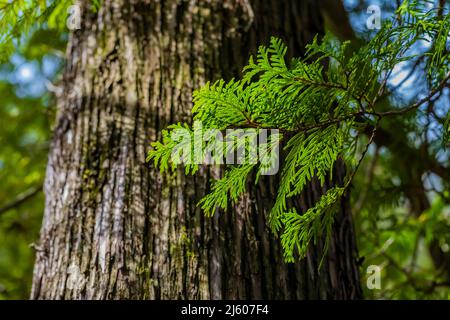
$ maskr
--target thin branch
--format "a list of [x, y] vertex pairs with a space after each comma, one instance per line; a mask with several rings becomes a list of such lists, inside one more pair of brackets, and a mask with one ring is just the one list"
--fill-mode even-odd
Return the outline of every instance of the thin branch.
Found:
[[381, 118], [379, 117], [372, 131], [371, 135], [367, 144], [355, 168], [349, 178], [349, 179], [346, 184], [345, 187], [346, 188], [350, 185], [359, 168], [367, 153], [371, 144], [373, 143], [376, 133], [378, 129], [379, 121], [380, 123]]
[[359, 197], [354, 206], [353, 210], [355, 214], [359, 214], [367, 197], [369, 189], [369, 186], [372, 185], [372, 181], [374, 177], [375, 173], [375, 168], [379, 157], [380, 151], [380, 150], [379, 146], [376, 146], [376, 149], [372, 160], [367, 170], [367, 171], [366, 175], [367, 179], [364, 183], [365, 188], [362, 191]]
[[10, 210], [18, 207], [34, 197], [42, 191], [42, 185], [38, 185], [29, 189], [23, 193], [19, 195], [16, 199], [2, 207], [0, 207], [0, 215]]
[[425, 103], [429, 101], [447, 85], [447, 83], [450, 79], [450, 73], [448, 73], [444, 79], [436, 88], [432, 90], [428, 96], [422, 99], [408, 107], [397, 110], [393, 110], [380, 113], [377, 114], [381, 116], [383, 117], [386, 116], [392, 116], [405, 114], [418, 108]]

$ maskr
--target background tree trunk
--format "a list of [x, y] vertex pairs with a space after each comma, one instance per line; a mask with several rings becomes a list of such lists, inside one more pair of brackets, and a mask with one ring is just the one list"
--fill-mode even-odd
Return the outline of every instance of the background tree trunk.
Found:
[[[205, 217], [196, 204], [208, 189], [208, 180], [218, 172], [205, 167], [197, 177], [186, 177], [182, 174], [163, 176], [144, 162], [150, 144], [168, 124], [189, 119], [192, 91], [209, 80], [237, 76], [259, 44], [267, 44], [271, 34], [284, 39], [293, 54], [300, 55], [306, 43], [323, 30], [318, 1], [312, 0], [256, 0], [249, 3], [245, 0], [178, 1], [174, 0], [103, 0], [101, 9], [96, 13], [88, 10], [87, 0], [81, 2], [83, 14], [82, 28], [71, 35], [68, 50], [68, 63], [63, 80], [64, 93], [59, 101], [57, 123], [48, 165], [45, 187], [46, 207], [40, 242], [36, 248], [37, 256], [31, 297], [35, 299], [174, 299], [178, 298], [199, 299], [294, 299], [317, 298], [351, 299], [361, 297], [352, 222], [347, 199], [342, 200], [341, 211], [337, 216], [329, 252], [319, 273], [318, 267], [322, 250], [320, 244], [310, 250], [307, 258], [298, 263], [285, 265], [278, 241], [270, 234], [265, 220], [276, 196], [276, 180], [268, 177], [256, 188], [250, 184], [250, 191], [239, 204], [226, 213], [218, 213], [211, 219]], [[313, 184], [299, 200], [302, 208], [312, 205], [324, 190]], [[338, 165], [335, 176], [339, 179], [343, 176], [344, 167]]]

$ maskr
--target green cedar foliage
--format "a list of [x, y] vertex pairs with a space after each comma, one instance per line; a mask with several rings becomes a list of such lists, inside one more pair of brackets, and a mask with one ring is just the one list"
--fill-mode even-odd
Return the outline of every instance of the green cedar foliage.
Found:
[[[385, 23], [382, 28], [367, 44], [354, 53], [349, 48], [350, 42], [341, 43], [328, 34], [322, 39], [316, 38], [307, 48], [307, 53], [304, 58], [287, 61], [286, 56], [287, 48], [280, 39], [272, 38], [269, 45], [260, 47], [256, 58], [251, 57], [241, 80], [219, 81], [207, 84], [194, 93], [193, 120], [200, 121], [205, 129], [229, 129], [246, 127], [262, 129], [271, 128], [280, 130], [287, 154], [281, 172], [281, 179], [275, 204], [270, 213], [269, 222], [273, 232], [280, 234], [286, 261], [294, 262], [296, 254], [303, 258], [310, 243], [323, 235], [329, 236], [333, 220], [334, 207], [349, 185], [358, 167], [372, 142], [378, 125], [383, 118], [406, 115], [425, 104], [449, 82], [450, 62], [448, 43], [450, 28], [450, 14], [438, 17], [435, 9], [430, 10], [421, 1], [405, 1], [397, 10], [395, 18]], [[409, 50], [420, 41], [433, 42], [433, 46], [422, 58], [426, 64], [431, 95], [407, 107], [381, 111], [377, 109], [377, 102], [386, 92], [388, 79], [397, 64], [417, 58]], [[214, 183], [210, 193], [199, 204], [209, 216], [217, 209], [226, 209], [229, 201], [236, 202], [245, 189], [247, 179], [254, 168], [261, 170], [261, 164], [231, 166], [222, 178]], [[310, 181], [316, 178], [322, 184], [331, 177], [334, 164], [339, 159], [345, 159], [349, 173], [343, 185], [330, 190], [308, 211], [301, 213], [288, 205], [288, 199], [299, 196]], [[163, 170], [174, 169], [180, 163], [170, 164], [171, 155], [178, 143], [171, 138], [171, 128], [163, 133], [163, 143], [156, 142], [147, 157]], [[364, 128], [374, 127], [366, 145], [361, 148], [356, 147]], [[186, 172], [195, 173], [196, 169], [188, 168]]]
[[[0, 62], [5, 62], [8, 58], [16, 49], [17, 45], [24, 41], [26, 37], [30, 32], [35, 31], [37, 27], [44, 27], [48, 29], [65, 30], [69, 11], [69, 7], [76, 3], [74, 0], [0, 0]], [[92, 10], [95, 11], [101, 6], [101, 0], [92, 0]]]
[[22, 35], [27, 34], [38, 24], [46, 23], [50, 27], [54, 27], [64, 25], [67, 9], [72, 4], [72, 0], [52, 1], [51, 2], [40, 0], [0, 0], [0, 56], [4, 62], [15, 50], [16, 45], [23, 39]]

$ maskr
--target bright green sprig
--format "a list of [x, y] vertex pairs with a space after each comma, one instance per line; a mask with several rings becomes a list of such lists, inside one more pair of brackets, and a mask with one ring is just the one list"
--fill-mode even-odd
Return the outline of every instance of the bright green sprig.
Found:
[[292, 209], [288, 212], [284, 214], [283, 219], [284, 229], [281, 238], [281, 243], [284, 250], [284, 257], [287, 262], [295, 262], [294, 252], [298, 252], [301, 259], [306, 255], [310, 242], [314, 241], [315, 243], [325, 235], [325, 249], [327, 248], [334, 218], [334, 207], [345, 192], [345, 188], [334, 188], [327, 191], [313, 207], [309, 209], [303, 214], [298, 214], [296, 210]]

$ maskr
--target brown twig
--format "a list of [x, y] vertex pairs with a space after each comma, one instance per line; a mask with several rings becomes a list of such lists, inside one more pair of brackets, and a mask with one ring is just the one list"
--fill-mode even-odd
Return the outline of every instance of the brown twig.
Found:
[[31, 199], [42, 191], [42, 185], [40, 184], [38, 185], [33, 187], [29, 189], [23, 193], [19, 195], [16, 199], [0, 208], [0, 215], [10, 210], [18, 207], [27, 201]]

